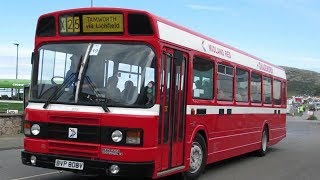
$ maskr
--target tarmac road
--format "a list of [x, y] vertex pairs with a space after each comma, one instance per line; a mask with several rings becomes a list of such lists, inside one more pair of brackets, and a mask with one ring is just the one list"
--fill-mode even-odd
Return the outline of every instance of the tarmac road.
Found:
[[[214, 179], [221, 180], [281, 180], [315, 180], [320, 179], [320, 157], [319, 153], [320, 149], [320, 121], [308, 121], [289, 117], [287, 123], [287, 138], [278, 144], [272, 147], [265, 157], [257, 157], [251, 154], [248, 154], [220, 162], [208, 166], [205, 173], [201, 176], [200, 180], [210, 180]], [[57, 171], [50, 170], [25, 166], [21, 164], [20, 155], [21, 149], [0, 149], [0, 180], [71, 180], [97, 180], [103, 178], [91, 177], [84, 177], [68, 172], [64, 172], [61, 174]], [[174, 179], [177, 177], [169, 177], [168, 179]]]
[[206, 173], [202, 176], [201, 180], [210, 180], [214, 179], [223, 180], [280, 180], [316, 180], [320, 179], [320, 121], [307, 121], [287, 120], [287, 137], [278, 144], [272, 147], [265, 157], [256, 157], [249, 154], [228, 160], [208, 166]]

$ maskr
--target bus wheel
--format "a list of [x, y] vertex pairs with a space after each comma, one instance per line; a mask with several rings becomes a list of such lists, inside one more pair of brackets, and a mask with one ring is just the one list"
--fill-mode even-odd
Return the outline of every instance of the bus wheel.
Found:
[[261, 148], [257, 151], [257, 155], [260, 157], [261, 157], [265, 156], [268, 150], [268, 130], [265, 126], [262, 133], [261, 146]]
[[192, 144], [190, 154], [190, 169], [182, 174], [185, 180], [193, 180], [198, 178], [204, 171], [206, 163], [207, 153], [206, 144], [204, 139], [202, 135], [198, 134], [197, 134]]

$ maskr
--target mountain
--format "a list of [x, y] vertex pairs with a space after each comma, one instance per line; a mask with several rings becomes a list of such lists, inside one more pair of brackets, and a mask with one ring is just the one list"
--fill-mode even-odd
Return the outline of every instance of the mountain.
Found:
[[320, 96], [320, 73], [314, 72], [315, 71], [306, 70], [295, 68], [283, 66], [280, 66], [285, 69], [287, 77], [288, 83], [288, 97], [300, 95]]

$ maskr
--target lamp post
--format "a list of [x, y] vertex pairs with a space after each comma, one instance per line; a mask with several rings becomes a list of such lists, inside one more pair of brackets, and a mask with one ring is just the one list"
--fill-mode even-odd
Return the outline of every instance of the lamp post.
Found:
[[18, 53], [19, 47], [19, 43], [14, 43], [12, 44], [16, 45], [17, 48], [16, 53], [16, 79], [18, 79]]
[[[18, 55], [19, 47], [19, 43], [14, 43], [12, 44], [16, 45], [17, 48], [16, 53], [16, 79], [18, 79]], [[19, 100], [19, 96], [18, 89], [16, 89], [16, 95]]]

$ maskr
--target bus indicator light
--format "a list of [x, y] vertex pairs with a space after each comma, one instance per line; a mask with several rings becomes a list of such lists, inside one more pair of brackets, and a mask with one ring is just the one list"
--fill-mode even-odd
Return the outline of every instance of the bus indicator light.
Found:
[[27, 135], [31, 135], [31, 123], [26, 121], [24, 123], [24, 134]]
[[133, 131], [127, 131], [126, 138], [126, 143], [129, 144], [140, 144], [141, 142], [141, 132], [136, 130], [131, 130]]

